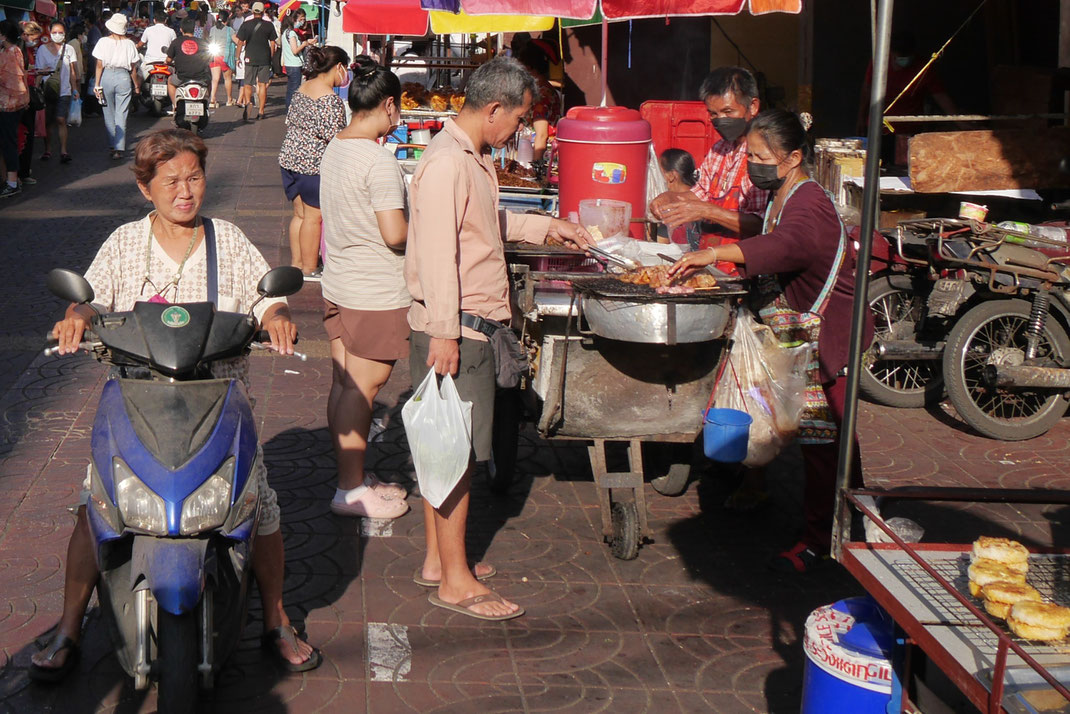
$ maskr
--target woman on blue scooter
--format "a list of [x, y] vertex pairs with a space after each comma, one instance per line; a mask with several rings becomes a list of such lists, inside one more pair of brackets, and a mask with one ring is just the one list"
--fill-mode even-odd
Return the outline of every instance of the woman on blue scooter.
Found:
[[[170, 129], [152, 133], [137, 145], [134, 170], [139, 190], [155, 207], [144, 219], [120, 226], [104, 243], [85, 276], [94, 289], [96, 307], [103, 312], [131, 310], [137, 301], [190, 302], [208, 300], [207, 267], [203, 225], [199, 213], [206, 191], [205, 165], [208, 148], [202, 140], [186, 130]], [[261, 518], [254, 547], [252, 568], [264, 606], [264, 646], [289, 672], [315, 669], [323, 661], [320, 652], [298, 637], [283, 607], [284, 550], [277, 497], [268, 483], [261, 453], [254, 468], [262, 503]], [[49, 644], [32, 658], [30, 677], [42, 681], [60, 681], [77, 663], [82, 620], [99, 575], [86, 518], [87, 490], [83, 490], [77, 521], [68, 546], [62, 617]], [[218, 310], [246, 313], [257, 298], [257, 282], [270, 266], [239, 228], [229, 222], [213, 219], [217, 246]], [[297, 331], [284, 299], [264, 299], [253, 312], [271, 338], [272, 350], [291, 355]], [[93, 313], [88, 306], [71, 305], [53, 331], [61, 355], [76, 352]], [[237, 358], [212, 365], [215, 378], [245, 378], [247, 358]]]

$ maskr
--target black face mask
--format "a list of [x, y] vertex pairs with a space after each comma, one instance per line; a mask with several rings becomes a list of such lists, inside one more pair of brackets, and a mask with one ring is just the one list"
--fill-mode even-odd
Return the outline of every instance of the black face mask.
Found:
[[712, 120], [712, 125], [724, 139], [730, 142], [734, 142], [745, 133], [748, 123], [746, 119], [734, 117], [719, 117]]
[[783, 184], [786, 178], [777, 176], [778, 164], [761, 164], [748, 162], [748, 174], [754, 186], [762, 190], [777, 191]]

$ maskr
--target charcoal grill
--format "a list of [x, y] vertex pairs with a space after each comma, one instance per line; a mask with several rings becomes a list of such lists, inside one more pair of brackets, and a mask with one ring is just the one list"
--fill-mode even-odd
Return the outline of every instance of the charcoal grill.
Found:
[[[578, 272], [586, 256], [580, 253], [507, 245], [515, 328], [519, 330], [530, 355], [531, 374], [520, 390], [500, 391], [496, 406], [492, 486], [506, 491], [512, 483], [521, 419], [530, 417], [542, 438], [586, 441], [598, 494], [603, 534], [613, 555], [622, 559], [636, 558], [642, 539], [650, 535], [644, 495], [645, 476], [659, 493], [672, 496], [683, 493], [689, 481], [692, 445], [702, 428], [702, 412], [712, 391], [726, 347], [722, 339], [672, 343], [613, 340], [598, 333], [586, 311], [597, 300], [666, 311], [668, 305], [677, 317], [690, 309], [705, 310], [711, 306], [728, 311], [728, 303], [743, 291], [738, 280], [712, 294], [660, 295], [647, 286], [630, 285], [601, 274]], [[610, 470], [607, 448], [614, 444], [625, 447], [625, 469]], [[568, 267], [561, 260], [571, 260], [572, 271], [542, 272], [530, 267], [544, 257], [554, 257], [554, 268]], [[726, 331], [723, 323], [717, 338]]]

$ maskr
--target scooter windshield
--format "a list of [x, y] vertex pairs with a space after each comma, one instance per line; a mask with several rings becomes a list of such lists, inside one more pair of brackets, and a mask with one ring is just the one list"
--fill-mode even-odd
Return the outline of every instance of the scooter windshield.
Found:
[[256, 321], [250, 315], [217, 311], [213, 302], [174, 304], [138, 302], [131, 312], [113, 313], [94, 319], [93, 328], [102, 343], [110, 350], [138, 364], [143, 364], [167, 376], [180, 377], [193, 373], [200, 365], [242, 354], [255, 335]]

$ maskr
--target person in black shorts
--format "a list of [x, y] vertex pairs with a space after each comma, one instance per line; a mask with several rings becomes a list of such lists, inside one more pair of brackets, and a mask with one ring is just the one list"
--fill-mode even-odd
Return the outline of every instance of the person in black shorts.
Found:
[[277, 33], [272, 23], [263, 18], [264, 4], [258, 1], [252, 4], [253, 19], [244, 21], [238, 31], [236, 38], [237, 52], [245, 51], [245, 84], [256, 87], [258, 107], [257, 119], [263, 119], [265, 110], [267, 86], [271, 76], [271, 60], [276, 48]]
[[175, 69], [168, 81], [168, 89], [173, 109], [175, 105], [177, 87], [188, 81], [199, 81], [210, 87], [211, 75], [210, 66], [211, 58], [207, 42], [193, 36], [196, 21], [189, 16], [181, 21], [181, 33], [167, 49], [167, 62]]

